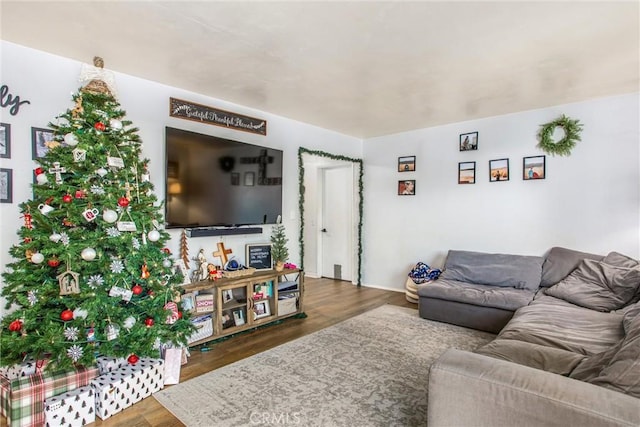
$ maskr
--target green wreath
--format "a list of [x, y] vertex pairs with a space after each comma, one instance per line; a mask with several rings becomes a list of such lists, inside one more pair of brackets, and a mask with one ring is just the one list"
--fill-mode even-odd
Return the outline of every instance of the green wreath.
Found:
[[[548, 154], [554, 155], [569, 156], [577, 141], [581, 141], [580, 133], [583, 127], [579, 120], [573, 120], [562, 114], [561, 117], [542, 126], [538, 134], [539, 140], [540, 141], [538, 145], [542, 150]], [[552, 137], [553, 133], [557, 127], [561, 127], [565, 133], [564, 137], [558, 141], [554, 141]]]

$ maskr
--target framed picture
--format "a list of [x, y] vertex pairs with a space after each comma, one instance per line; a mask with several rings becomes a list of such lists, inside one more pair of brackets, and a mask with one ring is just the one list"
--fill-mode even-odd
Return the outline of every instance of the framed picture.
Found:
[[182, 308], [184, 311], [191, 312], [195, 311], [195, 295], [192, 293], [186, 293], [181, 296], [181, 302]]
[[0, 171], [0, 203], [12, 203], [12, 169], [8, 169], [2, 168]]
[[222, 299], [223, 303], [227, 303], [233, 300], [233, 293], [231, 289], [227, 290], [223, 290], [222, 293]]
[[406, 156], [402, 157], [398, 157], [398, 172], [408, 172], [415, 171], [416, 164], [416, 156]]
[[254, 306], [254, 319], [258, 319], [269, 316], [271, 315], [269, 303], [268, 301], [263, 301], [261, 302], [257, 302]]
[[509, 180], [509, 159], [498, 159], [489, 161], [490, 177], [490, 182], [507, 181]]
[[255, 268], [258, 270], [267, 270], [272, 269], [271, 244], [269, 243], [265, 243], [261, 244], [246, 244], [246, 256], [245, 260], [247, 268]]
[[236, 326], [245, 325], [244, 312], [243, 310], [236, 310], [234, 311], [233, 312], [233, 316], [235, 324], [235, 326]]
[[398, 181], [398, 195], [415, 195], [415, 180], [400, 180], [402, 181]]
[[478, 149], [478, 132], [472, 132], [470, 133], [460, 134], [459, 139], [459, 151], [469, 151]]
[[50, 142], [54, 140], [54, 134], [53, 130], [44, 128], [40, 128], [32, 127], [32, 158], [33, 160], [44, 157], [48, 151]]
[[11, 128], [10, 124], [0, 123], [0, 158], [11, 158], [11, 147], [10, 128]]
[[458, 184], [475, 184], [476, 162], [459, 162], [458, 179]]
[[185, 264], [184, 260], [180, 259], [174, 261], [174, 275], [179, 273], [182, 274], [183, 279], [181, 285], [183, 285], [191, 283], [190, 280], [189, 272]]
[[546, 156], [542, 155], [538, 156], [524, 157], [523, 160], [523, 180], [528, 180], [545, 179], [546, 173]]
[[244, 185], [247, 186], [254, 186], [255, 180], [255, 173], [253, 172], [245, 172], [244, 177]]
[[234, 186], [239, 186], [240, 184], [240, 174], [238, 173], [231, 173], [231, 185]]

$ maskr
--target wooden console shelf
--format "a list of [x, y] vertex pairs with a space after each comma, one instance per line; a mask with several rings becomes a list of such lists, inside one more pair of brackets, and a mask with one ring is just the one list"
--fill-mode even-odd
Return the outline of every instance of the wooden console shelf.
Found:
[[184, 285], [183, 306], [185, 310], [191, 308], [192, 321], [199, 329], [189, 340], [189, 346], [195, 346], [222, 337], [295, 315], [303, 312], [304, 272], [299, 269], [286, 269], [282, 271], [270, 270], [260, 270], [250, 275], [234, 278], [225, 278], [214, 281], [204, 280]]

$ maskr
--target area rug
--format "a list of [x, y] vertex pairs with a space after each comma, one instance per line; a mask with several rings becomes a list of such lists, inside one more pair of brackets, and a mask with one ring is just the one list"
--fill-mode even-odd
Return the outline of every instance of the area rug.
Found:
[[335, 325], [226, 366], [180, 384], [169, 387], [154, 395], [157, 400], [187, 426], [214, 426], [218, 427], [264, 425], [338, 426], [426, 426], [428, 373], [431, 363], [450, 347], [471, 351], [494, 338], [492, 334], [421, 319], [415, 309], [385, 305]]

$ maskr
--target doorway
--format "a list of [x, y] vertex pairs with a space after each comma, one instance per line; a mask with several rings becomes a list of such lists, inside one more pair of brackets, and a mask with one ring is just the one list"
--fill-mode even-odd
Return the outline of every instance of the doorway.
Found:
[[362, 228], [362, 160], [324, 152], [309, 150], [302, 147], [298, 150], [299, 170], [299, 190], [300, 232], [299, 236], [301, 266], [310, 277], [325, 277], [349, 281], [360, 286], [361, 282]]

